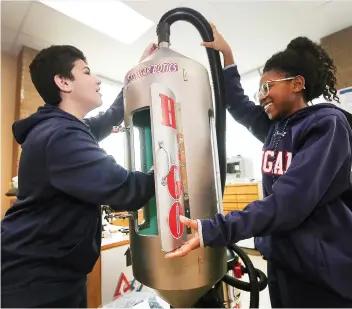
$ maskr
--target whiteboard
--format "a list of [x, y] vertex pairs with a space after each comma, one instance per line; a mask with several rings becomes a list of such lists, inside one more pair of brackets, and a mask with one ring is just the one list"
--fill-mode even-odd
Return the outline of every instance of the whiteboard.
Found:
[[342, 108], [351, 113], [352, 113], [352, 87], [349, 87], [345, 88], [338, 90], [338, 95], [340, 99], [341, 105]]

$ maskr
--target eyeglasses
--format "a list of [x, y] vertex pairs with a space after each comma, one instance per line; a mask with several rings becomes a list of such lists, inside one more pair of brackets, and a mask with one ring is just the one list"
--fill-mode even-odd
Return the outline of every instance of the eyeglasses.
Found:
[[261, 102], [259, 101], [267, 97], [269, 94], [270, 89], [272, 85], [272, 83], [277, 82], [292, 80], [296, 77], [289, 77], [287, 78], [279, 79], [275, 80], [271, 80], [266, 82], [261, 85], [259, 90], [255, 93], [254, 98], [259, 104]]

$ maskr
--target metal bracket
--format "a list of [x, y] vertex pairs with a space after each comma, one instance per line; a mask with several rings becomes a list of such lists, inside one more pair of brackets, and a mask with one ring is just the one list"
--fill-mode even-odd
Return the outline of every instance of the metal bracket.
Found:
[[166, 174], [166, 175], [160, 177], [162, 178], [161, 183], [164, 187], [167, 183], [167, 178], [170, 173], [171, 169], [171, 157], [169, 153], [165, 147], [163, 141], [159, 141], [158, 143], [159, 147], [159, 150], [163, 150], [166, 153], [168, 162], [168, 170]]
[[184, 81], [188, 81], [188, 75], [186, 70], [184, 68], [183, 71], [183, 79]]
[[131, 213], [127, 213], [129, 214], [123, 214], [115, 216], [116, 219], [125, 219], [132, 218], [136, 217]]
[[129, 132], [130, 131], [130, 127], [114, 126], [113, 129], [114, 133], [118, 133], [123, 132], [121, 133], [125, 132]]
[[120, 232], [124, 234], [129, 234], [129, 228], [120, 228], [119, 231]]

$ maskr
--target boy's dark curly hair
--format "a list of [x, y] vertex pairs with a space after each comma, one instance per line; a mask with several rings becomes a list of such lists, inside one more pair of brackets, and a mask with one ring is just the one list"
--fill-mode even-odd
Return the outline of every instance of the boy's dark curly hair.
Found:
[[61, 100], [60, 91], [54, 81], [55, 74], [56, 75], [73, 80], [74, 78], [71, 72], [74, 66], [75, 61], [80, 60], [86, 61], [84, 54], [80, 50], [73, 46], [67, 45], [54, 45], [40, 51], [33, 60], [29, 66], [32, 82], [45, 103], [56, 106], [60, 104]]

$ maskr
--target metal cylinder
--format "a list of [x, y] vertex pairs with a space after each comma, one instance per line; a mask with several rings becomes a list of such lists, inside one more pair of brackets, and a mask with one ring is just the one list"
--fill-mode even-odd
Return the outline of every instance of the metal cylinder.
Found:
[[165, 252], [169, 252], [181, 246], [191, 235], [191, 231], [183, 227], [179, 221], [179, 214], [195, 219], [209, 218], [222, 210], [221, 189], [211, 89], [207, 69], [197, 62], [173, 51], [167, 47], [159, 47], [158, 51], [134, 68], [126, 75], [124, 95], [125, 105], [125, 125], [129, 127], [127, 146], [129, 169], [147, 172], [154, 163], [156, 195], [144, 208], [144, 223], [138, 225], [136, 212], [130, 222], [130, 242], [133, 272], [135, 279], [154, 290], [173, 307], [190, 307], [214, 285], [226, 272], [226, 249], [200, 248], [191, 252], [183, 258], [165, 259]]

